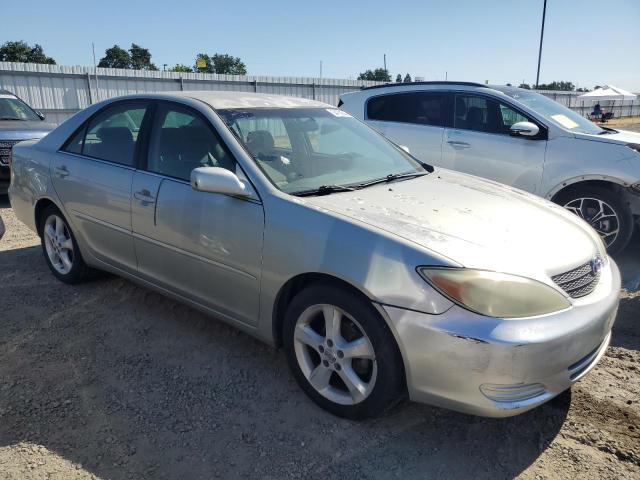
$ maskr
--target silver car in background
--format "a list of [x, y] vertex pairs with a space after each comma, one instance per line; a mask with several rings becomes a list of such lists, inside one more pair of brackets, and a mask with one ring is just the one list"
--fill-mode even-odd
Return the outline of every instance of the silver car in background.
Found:
[[[508, 86], [485, 85], [466, 82], [416, 82], [412, 83], [381, 85], [342, 95], [339, 107], [362, 120], [398, 144], [408, 147], [413, 155], [425, 162], [500, 182], [535, 194], [561, 205], [582, 218], [601, 234], [610, 254], [618, 253], [626, 246], [634, 231], [634, 219], [640, 219], [640, 133], [623, 131], [596, 125], [568, 108], [534, 91]], [[549, 235], [558, 235], [552, 229]]]
[[9, 198], [18, 218], [41, 236], [45, 260], [56, 277], [68, 284], [86, 280], [94, 268], [113, 272], [207, 312], [275, 346], [282, 346], [296, 380], [314, 402], [336, 415], [357, 419], [378, 415], [405, 398], [485, 416], [509, 416], [531, 409], [562, 392], [592, 369], [607, 348], [618, 304], [620, 274], [597, 233], [565, 209], [516, 189], [421, 163], [346, 112], [306, 99], [227, 92], [184, 92], [116, 98], [91, 106], [66, 122], [42, 140], [20, 143], [15, 149]]

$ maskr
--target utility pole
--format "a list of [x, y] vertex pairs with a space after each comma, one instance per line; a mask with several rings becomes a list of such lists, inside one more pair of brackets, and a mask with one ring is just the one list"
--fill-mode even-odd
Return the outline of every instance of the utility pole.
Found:
[[322, 60], [320, 60], [319, 76], [320, 80], [322, 80], [322, 76], [323, 64]]
[[96, 62], [95, 50], [95, 46], [93, 42], [92, 43], [93, 60], [94, 66], [94, 70], [96, 85], [96, 97], [99, 102], [100, 99], [100, 95], [99, 91], [98, 78]]
[[386, 58], [386, 54], [387, 53], [383, 54], [383, 61], [385, 72], [387, 69]]
[[547, 0], [544, 0], [542, 21], [541, 30], [539, 50], [538, 62], [535, 88], [538, 89], [541, 60], [542, 49], [543, 43], [543, 39], [545, 22], [546, 12], [546, 8]]

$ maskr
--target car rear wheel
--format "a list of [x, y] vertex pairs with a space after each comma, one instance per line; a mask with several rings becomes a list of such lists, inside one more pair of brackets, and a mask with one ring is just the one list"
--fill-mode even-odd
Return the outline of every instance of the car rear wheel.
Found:
[[628, 243], [632, 235], [634, 226], [632, 213], [627, 203], [614, 192], [600, 187], [582, 187], [561, 194], [556, 198], [555, 202], [587, 221], [600, 235], [607, 248], [608, 254], [616, 254], [623, 250]]
[[284, 344], [289, 364], [296, 379], [307, 395], [319, 406], [338, 416], [353, 419], [364, 419], [383, 413], [401, 400], [405, 389], [403, 364], [399, 350], [387, 325], [369, 301], [358, 295], [330, 285], [314, 285], [302, 291], [294, 298], [287, 311], [284, 324]]
[[49, 206], [44, 211], [41, 217], [41, 243], [45, 259], [52, 273], [60, 280], [66, 283], [73, 284], [86, 280], [90, 275], [91, 271], [84, 262], [74, 236], [66, 220], [59, 210], [53, 206]]

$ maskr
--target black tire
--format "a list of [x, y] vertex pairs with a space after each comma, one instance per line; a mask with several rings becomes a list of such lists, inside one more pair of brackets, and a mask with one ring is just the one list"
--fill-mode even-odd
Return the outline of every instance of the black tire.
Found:
[[[93, 274], [93, 270], [86, 265], [83, 259], [78, 245], [74, 235], [66, 219], [57, 207], [50, 205], [43, 210], [38, 223], [38, 228], [41, 240], [41, 245], [44, 258], [52, 273], [58, 280], [68, 284], [75, 284], [83, 282], [91, 278]], [[68, 273], [63, 274], [55, 268], [47, 252], [45, 241], [44, 227], [48, 219], [54, 215], [59, 217], [63, 222], [73, 244], [73, 253], [72, 266]]]
[[[384, 320], [367, 299], [346, 289], [327, 284], [320, 283], [311, 286], [300, 292], [288, 306], [283, 327], [284, 347], [289, 365], [297, 381], [303, 390], [317, 405], [337, 416], [355, 420], [359, 420], [377, 416], [387, 411], [405, 398], [406, 394], [405, 372], [401, 355], [392, 333]], [[335, 306], [355, 319], [368, 338], [375, 354], [375, 362], [377, 371], [373, 388], [365, 399], [352, 405], [346, 405], [334, 402], [317, 391], [306, 378], [297, 359], [294, 343], [294, 333], [298, 319], [310, 306], [326, 304]]]
[[[565, 192], [561, 192], [554, 200], [555, 203], [566, 208], [571, 202], [575, 202], [582, 198], [593, 199], [599, 200], [605, 203], [614, 211], [618, 221], [618, 232], [613, 241], [609, 245], [608, 240], [604, 238], [608, 253], [612, 255], [619, 253], [626, 247], [633, 233], [634, 227], [633, 215], [629, 206], [620, 195], [615, 192], [602, 187], [590, 186], [584, 186], [572, 189]], [[591, 224], [594, 228], [599, 226]], [[586, 217], [585, 220], [590, 221]]]

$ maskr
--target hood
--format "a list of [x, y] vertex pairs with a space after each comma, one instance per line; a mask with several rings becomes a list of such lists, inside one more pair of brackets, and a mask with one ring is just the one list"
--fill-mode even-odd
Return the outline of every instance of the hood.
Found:
[[33, 121], [0, 120], [0, 140], [24, 140], [38, 138], [42, 138], [55, 128], [55, 125], [38, 120]]
[[305, 198], [311, 205], [345, 216], [404, 238], [450, 259], [454, 263], [465, 267], [492, 270], [539, 279], [548, 283], [551, 275], [565, 272], [589, 261], [598, 253], [600, 243], [595, 232], [582, 220], [558, 206], [522, 191], [472, 176], [438, 168], [432, 173], [418, 178], [378, 185], [355, 191]]
[[599, 141], [609, 143], [624, 144], [631, 143], [640, 144], [640, 133], [631, 131], [621, 130], [615, 129], [617, 133], [612, 133], [601, 135], [596, 135], [581, 133], [575, 133], [576, 138]]

